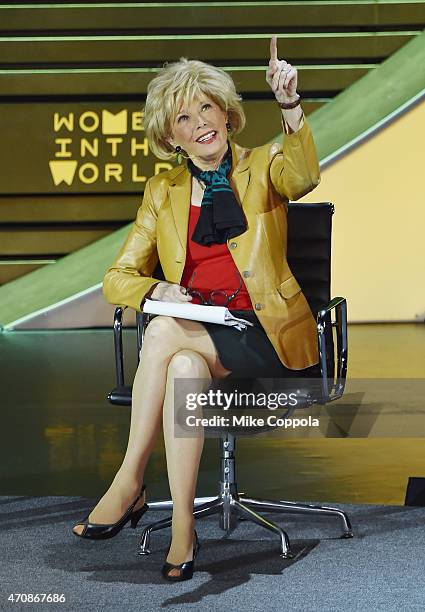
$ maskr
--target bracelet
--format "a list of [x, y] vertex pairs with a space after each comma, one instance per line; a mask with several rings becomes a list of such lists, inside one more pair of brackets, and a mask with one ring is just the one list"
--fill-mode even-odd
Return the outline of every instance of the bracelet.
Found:
[[279, 107], [282, 109], [288, 109], [286, 110], [292, 109], [299, 105], [301, 101], [301, 96], [298, 94], [297, 93], [298, 97], [294, 102], [290, 103], [288, 103], [278, 102]]

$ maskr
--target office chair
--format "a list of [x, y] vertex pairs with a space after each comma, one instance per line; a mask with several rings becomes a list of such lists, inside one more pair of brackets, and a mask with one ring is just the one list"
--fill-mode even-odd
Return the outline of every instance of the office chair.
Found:
[[[288, 203], [288, 245], [287, 258], [290, 268], [300, 285], [313, 313], [316, 317], [319, 355], [319, 364], [311, 370], [316, 372], [318, 384], [305, 384], [305, 371], [294, 372], [294, 377], [291, 381], [296, 389], [298, 400], [297, 408], [307, 408], [316, 404], [324, 404], [337, 400], [343, 395], [346, 381], [348, 349], [346, 299], [341, 297], [330, 299], [331, 254], [331, 234], [334, 206], [330, 203]], [[254, 435], [272, 427], [266, 426], [252, 433], [252, 428], [229, 428], [218, 430], [220, 438], [220, 476], [218, 496], [198, 498], [194, 500], [194, 517], [199, 518], [216, 513], [220, 515], [219, 526], [228, 533], [235, 529], [239, 519], [248, 519], [276, 533], [280, 539], [280, 555], [285, 558], [292, 557], [288, 535], [283, 529], [256, 511], [281, 512], [292, 514], [324, 515], [338, 517], [342, 524], [342, 538], [351, 538], [353, 534], [349, 518], [344, 512], [336, 508], [284, 501], [263, 500], [255, 498], [249, 498], [238, 492], [235, 475], [235, 440], [238, 435]], [[107, 396], [112, 404], [131, 405], [132, 388], [124, 383], [122, 332], [123, 309], [119, 307], [115, 310], [114, 327], [115, 358], [117, 385]], [[154, 531], [171, 526], [171, 516], [147, 526], [143, 531], [140, 547], [140, 554], [149, 554], [150, 535]], [[154, 315], [138, 312], [136, 318], [138, 354], [141, 348], [145, 329]], [[149, 502], [149, 509], [160, 510], [172, 509], [172, 500]], [[159, 263], [153, 273], [154, 278], [165, 279]], [[333, 336], [333, 327], [336, 332], [336, 364]], [[286, 409], [283, 418], [290, 416], [293, 409]], [[336, 314], [332, 322], [332, 312]]]

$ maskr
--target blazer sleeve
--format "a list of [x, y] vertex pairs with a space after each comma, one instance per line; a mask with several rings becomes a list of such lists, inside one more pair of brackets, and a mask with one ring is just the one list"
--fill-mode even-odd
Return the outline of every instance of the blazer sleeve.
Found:
[[156, 246], [157, 238], [157, 212], [155, 208], [149, 179], [146, 184], [142, 203], [137, 213], [136, 219], [128, 235], [115, 260], [105, 273], [103, 284], [103, 292], [107, 301], [112, 304], [130, 307], [140, 311], [142, 300], [153, 285], [162, 281], [151, 276], [158, 262], [158, 255]]
[[314, 189], [320, 182], [320, 170], [318, 157], [310, 126], [303, 115], [300, 128], [295, 132], [289, 133], [283, 121], [284, 133], [283, 147], [273, 144], [271, 148], [270, 179], [276, 191], [282, 196], [292, 201], [297, 200]]

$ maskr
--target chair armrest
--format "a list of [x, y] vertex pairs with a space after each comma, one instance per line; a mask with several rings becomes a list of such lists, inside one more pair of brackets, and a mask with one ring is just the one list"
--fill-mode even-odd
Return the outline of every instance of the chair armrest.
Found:
[[143, 345], [144, 334], [147, 326], [152, 319], [159, 315], [148, 313], [136, 311], [136, 315], [137, 337], [138, 363], [139, 363], [140, 359], [140, 352]]
[[[124, 372], [123, 343], [122, 332], [123, 315], [125, 308], [121, 307], [116, 307], [114, 314], [114, 322], [113, 326], [116, 380], [117, 390], [125, 387]], [[140, 351], [143, 343], [144, 331], [151, 318], [157, 315], [153, 315], [141, 312], [136, 312], [137, 338], [137, 358], [139, 363], [140, 357]]]
[[124, 386], [124, 378], [123, 355], [122, 332], [122, 323], [124, 308], [120, 307], [116, 307], [114, 314], [114, 322], [113, 326], [114, 340], [115, 368], [116, 372], [116, 378], [117, 388], [120, 388]]
[[[123, 315], [125, 308], [120, 306], [115, 308], [113, 329], [114, 337], [115, 368], [116, 374], [116, 387], [109, 392], [107, 398], [112, 404], [119, 405], [131, 405], [132, 389], [132, 385], [125, 387], [124, 372], [123, 339], [122, 329], [123, 325]], [[138, 349], [137, 358], [139, 363], [140, 357], [140, 351], [143, 339], [144, 329], [149, 321], [148, 317], [153, 316], [137, 312], [136, 316], [137, 328], [137, 341]]]
[[[320, 309], [317, 314], [317, 326], [319, 349], [319, 356], [322, 378], [322, 391], [324, 404], [339, 398], [343, 395], [345, 387], [347, 370], [348, 343], [347, 334], [347, 306], [346, 299], [342, 297], [335, 297], [325, 307]], [[327, 323], [326, 318], [335, 309], [336, 321], [331, 323], [332, 327], [336, 327], [337, 345], [337, 366], [336, 379], [334, 379], [334, 373], [332, 373], [332, 387], [329, 391], [327, 364], [327, 347], [325, 331]]]

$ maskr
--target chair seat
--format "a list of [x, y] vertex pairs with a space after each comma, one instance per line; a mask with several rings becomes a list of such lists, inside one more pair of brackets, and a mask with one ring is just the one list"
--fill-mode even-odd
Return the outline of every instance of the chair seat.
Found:
[[[285, 389], [288, 396], [292, 393], [296, 394], [297, 401], [296, 405], [280, 406], [276, 409], [267, 408], [266, 406], [256, 406], [251, 399], [240, 406], [231, 406], [229, 410], [224, 410], [206, 406], [203, 410], [203, 416], [207, 419], [216, 415], [229, 418], [233, 424], [233, 417], [238, 417], [243, 416], [249, 421], [250, 417], [257, 419], [261, 418], [264, 422], [262, 426], [257, 421], [253, 424], [241, 424], [224, 426], [208, 425], [205, 426], [205, 434], [209, 436], [222, 436], [227, 433], [236, 437], [243, 436], [252, 436], [278, 428], [282, 428], [282, 423], [274, 424], [274, 421], [291, 417], [296, 410], [307, 408], [318, 401], [318, 397], [314, 390], [301, 384], [300, 386]], [[276, 417], [272, 422], [268, 423], [268, 416]]]

